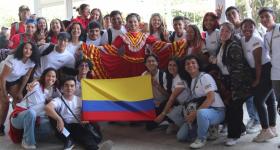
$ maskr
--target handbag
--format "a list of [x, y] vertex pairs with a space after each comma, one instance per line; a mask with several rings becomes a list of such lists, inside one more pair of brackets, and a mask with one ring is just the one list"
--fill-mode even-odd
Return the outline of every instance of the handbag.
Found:
[[183, 108], [183, 112], [182, 110], [183, 116], [185, 116], [191, 113], [192, 112], [197, 110], [200, 106], [206, 99], [206, 96], [202, 96], [204, 97], [195, 98], [185, 103], [184, 102]]
[[100, 143], [101, 142], [103, 137], [101, 132], [99, 128], [95, 125], [93, 123], [89, 123], [83, 124], [73, 112], [67, 104], [64, 99], [62, 95], [60, 97], [63, 102], [67, 108], [78, 122], [83, 128], [95, 137], [94, 139], [95, 139], [97, 143]]
[[[204, 96], [202, 97], [194, 98], [188, 101], [187, 101], [183, 104], [183, 108], [182, 112], [184, 117], [192, 112], [197, 110], [200, 106], [206, 99], [206, 96]], [[191, 91], [192, 91], [192, 94], [193, 96], [196, 95], [195, 90], [196, 84], [197, 86], [198, 80], [206, 73], [200, 73], [198, 77], [195, 80], [193, 88]]]

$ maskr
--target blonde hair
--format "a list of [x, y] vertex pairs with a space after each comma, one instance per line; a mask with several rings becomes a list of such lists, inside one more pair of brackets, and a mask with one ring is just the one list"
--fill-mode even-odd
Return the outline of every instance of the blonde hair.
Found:
[[153, 15], [152, 13], [149, 23], [149, 28], [150, 34], [153, 34], [154, 32], [152, 25], [152, 22], [153, 18], [157, 16], [157, 18], [158, 16], [161, 22], [159, 29], [159, 32], [162, 33], [166, 30], [166, 24], [164, 18], [158, 13], [154, 13]]

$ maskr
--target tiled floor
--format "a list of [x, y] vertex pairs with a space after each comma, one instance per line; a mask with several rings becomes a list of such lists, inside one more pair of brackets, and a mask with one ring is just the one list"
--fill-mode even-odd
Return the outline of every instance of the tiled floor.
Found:
[[[164, 131], [159, 129], [149, 132], [145, 130], [143, 126], [132, 127], [127, 125], [120, 125], [102, 124], [102, 132], [103, 130], [105, 140], [110, 139], [114, 142], [113, 150], [182, 150], [189, 149], [188, 147], [189, 143], [183, 143], [177, 142], [175, 138], [175, 134], [170, 135], [166, 135]], [[253, 137], [257, 135], [255, 134], [251, 135], [246, 135], [242, 137], [237, 145], [233, 147], [227, 147], [222, 144], [226, 137], [221, 137], [214, 141], [208, 142], [206, 146], [202, 149], [209, 150], [225, 150], [223, 149], [230, 150], [278, 150], [277, 146], [280, 141], [279, 137], [275, 138], [268, 142], [264, 143], [255, 143], [251, 142]], [[46, 137], [44, 141], [39, 141], [37, 145], [38, 149], [47, 150], [58, 150], [63, 148], [63, 144], [58, 141], [53, 137]], [[22, 149], [19, 145], [13, 144], [10, 140], [8, 136], [3, 136], [5, 137], [0, 137], [0, 150], [15, 150]], [[247, 117], [248, 118], [245, 112], [245, 121]], [[75, 149], [81, 149], [80, 147]], [[277, 129], [280, 131], [280, 128]], [[279, 126], [279, 120], [278, 123]]]

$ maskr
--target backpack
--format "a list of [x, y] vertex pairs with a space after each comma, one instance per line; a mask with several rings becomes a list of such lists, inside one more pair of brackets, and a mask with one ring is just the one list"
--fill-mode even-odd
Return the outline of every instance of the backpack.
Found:
[[108, 42], [111, 46], [112, 42], [112, 32], [110, 28], [108, 30], [107, 28], [108, 38]]
[[159, 82], [161, 86], [162, 88], [163, 86], [163, 74], [164, 72], [160, 70], [159, 71]]
[[174, 42], [175, 38], [175, 33], [176, 35], [175, 30], [174, 32], [170, 32], [170, 34], [169, 38], [170, 42]]
[[12, 22], [12, 27], [14, 24], [15, 28], [15, 34], [18, 34], [19, 32], [19, 22], [14, 22], [13, 24]]

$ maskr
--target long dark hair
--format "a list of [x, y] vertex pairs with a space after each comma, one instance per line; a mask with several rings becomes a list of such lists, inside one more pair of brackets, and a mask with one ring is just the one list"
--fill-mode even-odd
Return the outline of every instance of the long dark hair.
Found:
[[203, 20], [202, 27], [203, 25], [203, 31], [207, 31], [207, 30], [204, 24], [205, 22], [206, 17], [209, 16], [213, 19], [215, 20], [215, 22], [214, 26], [212, 30], [213, 32], [216, 28], [217, 29], [221, 28], [219, 26], [219, 19], [217, 15], [213, 12], [208, 12], [204, 15]]
[[79, 22], [74, 22], [70, 24], [68, 30], [67, 31], [70, 35], [70, 40], [72, 40], [72, 34], [71, 33], [74, 25], [76, 25], [76, 24], [80, 26], [81, 34], [79, 37], [79, 41], [84, 41], [86, 37], [86, 35], [85, 31], [82, 26]]
[[52, 21], [50, 23], [50, 29], [48, 35], [46, 39], [47, 39], [47, 42], [50, 42], [51, 37], [54, 36], [54, 32], [52, 31], [51, 26], [52, 22], [55, 20], [59, 21], [61, 27], [60, 32], [64, 32], [65, 31], [65, 27], [63, 23], [60, 19], [54, 18], [56, 19], [52, 19]]
[[32, 42], [26, 42], [21, 44], [17, 47], [17, 48], [15, 52], [14, 57], [15, 58], [19, 60], [21, 60], [23, 57], [23, 51], [24, 47], [26, 44], [30, 44], [32, 47], [32, 53], [29, 59], [37, 65], [39, 64], [39, 58], [38, 47]]
[[37, 26], [37, 30], [36, 33], [40, 33], [42, 31], [38, 30], [38, 23], [40, 20], [44, 20], [46, 23], [46, 29], [44, 29], [44, 33], [47, 33], [48, 31], [48, 26], [46, 18], [42, 17], [39, 17], [35, 20], [37, 21], [37, 25], [35, 26]]
[[[42, 86], [42, 89], [45, 89], [45, 78], [48, 72], [53, 71], [55, 72], [56, 76], [57, 79], [57, 75], [56, 69], [55, 69], [51, 67], [46, 69], [45, 69], [42, 74], [39, 80], [40, 85]], [[55, 87], [59, 86], [56, 84], [58, 84], [57, 81], [58, 80], [56, 80], [54, 84], [54, 88]]]
[[[172, 92], [172, 88], [173, 78], [174, 78], [172, 74], [168, 71], [168, 68], [166, 72], [167, 86], [167, 91], [170, 95]], [[171, 57], [168, 62], [169, 65], [169, 62], [173, 61], [175, 62], [177, 66], [177, 70], [180, 77], [182, 78], [182, 68], [181, 70], [182, 66], [179, 58], [175, 57]]]

